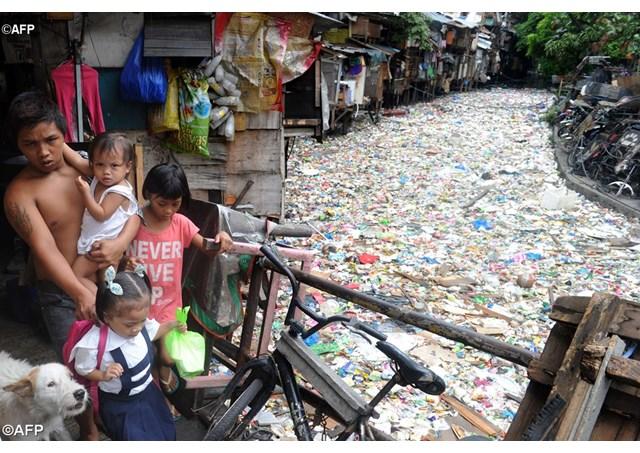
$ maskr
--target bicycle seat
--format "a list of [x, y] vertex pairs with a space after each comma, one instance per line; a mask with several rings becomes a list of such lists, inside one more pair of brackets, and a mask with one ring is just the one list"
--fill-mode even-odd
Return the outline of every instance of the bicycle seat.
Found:
[[606, 100], [601, 100], [597, 102], [597, 106], [600, 107], [607, 109], [610, 109], [616, 107], [616, 104], [617, 103]]
[[385, 341], [378, 341], [376, 347], [391, 359], [398, 365], [398, 372], [400, 376], [405, 382], [399, 383], [402, 385], [411, 385], [429, 394], [438, 395], [444, 391], [446, 386], [443, 380], [437, 375], [430, 370], [420, 365], [392, 344]]
[[569, 102], [572, 106], [576, 106], [589, 109], [592, 109], [593, 107], [592, 105], [582, 100], [578, 99], [574, 100], [570, 100]]

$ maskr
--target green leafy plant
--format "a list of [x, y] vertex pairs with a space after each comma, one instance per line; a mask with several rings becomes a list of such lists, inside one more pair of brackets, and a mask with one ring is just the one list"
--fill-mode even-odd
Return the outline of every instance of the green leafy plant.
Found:
[[550, 125], [551, 125], [556, 118], [559, 114], [560, 110], [559, 106], [555, 105], [552, 105], [542, 116], [543, 121], [544, 121]]
[[640, 56], [640, 13], [596, 13], [592, 12], [546, 13], [536, 12], [527, 14], [526, 20], [515, 26], [518, 38], [516, 45], [519, 50], [526, 51], [527, 55], [535, 60], [540, 71], [545, 75], [570, 73], [586, 55], [609, 55], [614, 63]]
[[431, 50], [431, 41], [429, 40], [430, 30], [429, 26], [430, 22], [430, 18], [421, 12], [402, 12], [394, 18], [391, 39], [394, 44], [401, 46], [407, 41], [414, 41], [417, 47], [424, 50]]

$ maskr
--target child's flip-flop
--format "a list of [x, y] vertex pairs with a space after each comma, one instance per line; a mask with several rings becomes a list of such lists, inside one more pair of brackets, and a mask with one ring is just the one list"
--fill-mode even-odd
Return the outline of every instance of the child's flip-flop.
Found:
[[163, 392], [167, 398], [182, 415], [187, 418], [191, 418], [195, 415], [192, 410], [196, 393], [190, 389], [186, 389], [186, 381], [182, 378], [180, 376], [174, 365], [170, 369], [170, 376], [168, 380], [160, 379], [161, 387]]

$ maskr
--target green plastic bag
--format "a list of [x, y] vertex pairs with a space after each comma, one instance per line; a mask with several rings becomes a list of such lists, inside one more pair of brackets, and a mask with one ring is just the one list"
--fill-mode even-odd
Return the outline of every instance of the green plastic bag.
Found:
[[[172, 329], [165, 337], [165, 343], [169, 356], [175, 363], [181, 377], [186, 378], [200, 375], [204, 371], [205, 349], [205, 339], [200, 333], [188, 331], [183, 333], [176, 329]], [[176, 309], [176, 319], [186, 324], [188, 314], [190, 307], [185, 307]]]
[[179, 152], [199, 154], [205, 157], [209, 157], [208, 143], [211, 103], [207, 93], [209, 86], [201, 71], [182, 69], [178, 79], [179, 123], [179, 130], [169, 142], [169, 147]]

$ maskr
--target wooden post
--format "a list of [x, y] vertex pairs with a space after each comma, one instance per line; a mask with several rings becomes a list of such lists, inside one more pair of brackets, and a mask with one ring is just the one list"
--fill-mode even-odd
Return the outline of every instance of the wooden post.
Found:
[[559, 84], [559, 86], [557, 95], [559, 98], [561, 94], [564, 81], [562, 77]]
[[551, 438], [555, 440], [570, 440], [575, 431], [575, 427], [581, 415], [585, 400], [589, 395], [591, 384], [581, 379], [580, 367], [585, 347], [594, 342], [606, 337], [611, 321], [616, 318], [620, 307], [620, 301], [615, 295], [596, 293], [592, 298], [583, 316], [556, 376], [549, 399], [558, 395], [568, 402], [566, 408], [555, 433], [551, 431]]
[[583, 408], [576, 422], [571, 431], [571, 440], [585, 441], [590, 439], [592, 432], [597, 420], [608, 392], [611, 381], [606, 375], [606, 370], [610, 360], [614, 356], [619, 356], [624, 350], [625, 344], [618, 336], [613, 335], [608, 342], [608, 348], [599, 368], [598, 374], [594, 383], [591, 387], [588, 398], [584, 401]]
[[[478, 333], [472, 330], [442, 321], [423, 313], [404, 309], [396, 305], [366, 294], [355, 291], [309, 273], [291, 269], [295, 276], [301, 283], [339, 297], [373, 311], [442, 336], [497, 356], [519, 365], [528, 366], [532, 359], [538, 358], [537, 354], [522, 348], [501, 341], [489, 336]], [[267, 267], [272, 268], [268, 263]]]
[[515, 417], [505, 437], [506, 441], [519, 441], [528, 426], [544, 405], [551, 391], [556, 372], [560, 366], [563, 358], [571, 342], [575, 329], [561, 323], [557, 323], [552, 329], [546, 342], [545, 347], [539, 359], [534, 359], [529, 363], [528, 372], [530, 381]]
[[[616, 334], [622, 337], [635, 340], [640, 340], [640, 303], [624, 300], [619, 300], [619, 306], [616, 316], [611, 322], [608, 329], [609, 334]], [[581, 321], [588, 305], [590, 303], [590, 299], [586, 297], [570, 296], [563, 296], [556, 299], [553, 305], [552, 310], [549, 316], [552, 320], [567, 324], [578, 325]]]
[[572, 296], [557, 297], [554, 302], [550, 318], [557, 321], [550, 334], [540, 358], [531, 360], [528, 367], [529, 385], [515, 418], [504, 440], [520, 440], [547, 402], [558, 395], [565, 401], [564, 409], [553, 422], [550, 417], [546, 440], [636, 440], [640, 434], [640, 411], [638, 403], [640, 391], [640, 352], [628, 358], [619, 355], [625, 344], [617, 340], [618, 336], [628, 340], [640, 340], [640, 303], [619, 299], [611, 295], [596, 294], [593, 298]]
[[139, 144], [134, 144], [135, 166], [135, 185], [137, 199], [139, 204], [143, 204], [144, 200], [142, 189], [144, 181], [144, 159], [143, 146]]

